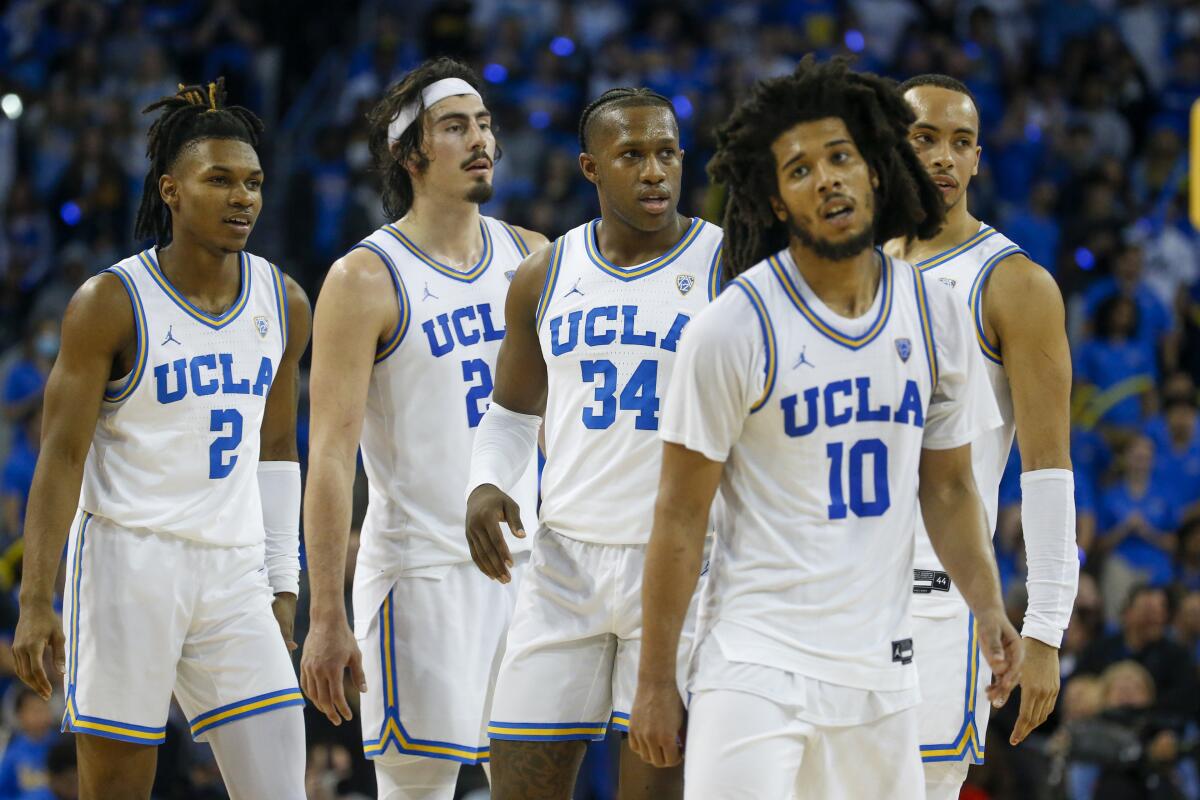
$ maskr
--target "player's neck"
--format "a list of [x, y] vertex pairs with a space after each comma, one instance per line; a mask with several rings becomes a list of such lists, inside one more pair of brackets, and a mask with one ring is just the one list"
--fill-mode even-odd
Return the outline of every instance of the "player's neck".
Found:
[[677, 213], [673, 221], [661, 230], [649, 233], [636, 229], [622, 220], [615, 214], [603, 214], [596, 232], [597, 244], [603, 257], [613, 264], [622, 267], [631, 267], [651, 261], [666, 253], [680, 241], [691, 223], [691, 219]]
[[467, 269], [479, 261], [482, 254], [484, 243], [480, 225], [480, 213], [478, 204], [466, 201], [423, 195], [414, 196], [413, 206], [395, 225], [431, 257], [452, 267]]
[[173, 230], [170, 244], [156, 250], [156, 259], [160, 269], [173, 287], [185, 297], [203, 310], [220, 313], [234, 302], [240, 292], [241, 282], [240, 253], [227, 251], [190, 238], [186, 231]]
[[958, 204], [948, 210], [944, 224], [932, 238], [925, 240], [912, 240], [905, 249], [905, 260], [916, 263], [954, 248], [976, 235], [980, 229], [981, 221], [970, 214], [964, 197]]
[[867, 248], [857, 255], [847, 259], [835, 260], [824, 259], [794, 239], [789, 243], [789, 251], [803, 279], [822, 302], [835, 313], [849, 319], [857, 318], [867, 313], [873, 304], [880, 280], [880, 259], [874, 248]]

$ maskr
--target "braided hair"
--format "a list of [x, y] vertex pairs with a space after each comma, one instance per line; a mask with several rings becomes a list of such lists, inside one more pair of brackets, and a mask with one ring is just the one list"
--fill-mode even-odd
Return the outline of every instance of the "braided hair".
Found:
[[[368, 144], [382, 178], [382, 202], [385, 213], [393, 220], [405, 215], [413, 205], [414, 187], [408, 165], [411, 163], [419, 175], [429, 166], [429, 158], [423, 151], [425, 133], [423, 119], [425, 110], [422, 99], [423, 90], [435, 82], [449, 78], [460, 78], [482, 94], [480, 77], [469, 67], [450, 57], [438, 57], [425, 62], [413, 70], [386, 91], [385, 95], [368, 114], [369, 131]], [[421, 103], [421, 112], [414, 123], [405, 130], [394, 144], [390, 141], [388, 129], [402, 109], [414, 101]], [[493, 163], [500, 160], [502, 153], [497, 141]], [[491, 129], [496, 132], [494, 121]]]
[[206, 139], [228, 139], [246, 142], [252, 147], [257, 147], [264, 125], [254, 113], [243, 107], [225, 105], [226, 95], [223, 77], [204, 85], [180, 85], [177, 93], [160, 99], [145, 108], [142, 113], [150, 113], [163, 109], [163, 113], [152, 123], [147, 136], [147, 156], [150, 162], [135, 223], [135, 237], [139, 239], [154, 239], [159, 247], [169, 244], [172, 237], [171, 214], [159, 191], [159, 180], [171, 167], [182, 150], [198, 141]]
[[620, 87], [606, 91], [588, 105], [581, 114], [578, 133], [581, 152], [588, 152], [588, 132], [598, 111], [606, 107], [620, 108], [650, 106], [657, 105], [666, 107], [671, 113], [678, 129], [678, 122], [673, 104], [664, 95], [647, 88], [638, 88]]
[[717, 132], [717, 150], [707, 167], [710, 177], [728, 188], [728, 199], [724, 215], [726, 280], [731, 279], [789, 243], [788, 226], [774, 215], [769, 198], [779, 196], [772, 142], [796, 124], [838, 116], [845, 124], [855, 144], [880, 183], [876, 191], [875, 243], [901, 236], [927, 238], [936, 233], [945, 218], [941, 197], [907, 141], [908, 127], [914, 120], [914, 113], [896, 89], [894, 82], [869, 73], [857, 73], [850, 70], [848, 60], [840, 57], [819, 64], [811, 54], [803, 59], [791, 75], [759, 81]]

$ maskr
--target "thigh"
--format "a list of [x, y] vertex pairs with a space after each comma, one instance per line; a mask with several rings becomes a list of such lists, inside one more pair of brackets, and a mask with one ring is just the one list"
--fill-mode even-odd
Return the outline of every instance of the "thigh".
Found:
[[684, 766], [685, 772], [685, 797], [689, 800], [785, 800], [790, 797], [797, 772], [806, 756], [806, 744], [812, 729], [797, 719], [794, 711], [765, 698], [742, 692], [718, 689], [699, 693], [692, 698], [689, 710]]
[[65, 730], [137, 744], [161, 744], [165, 737], [165, 726], [179, 659], [191, 614], [191, 585], [182, 541], [170, 537], [128, 531], [107, 520], [80, 511], [69, 540], [64, 620], [67, 653]]
[[919, 709], [911, 708], [881, 718], [871, 723], [856, 726], [819, 728], [796, 776], [795, 797], [799, 800], [859, 800], [870, 797], [879, 800], [914, 800], [924, 797], [924, 776], [917, 747]]
[[150, 797], [155, 775], [158, 748], [150, 745], [138, 744], [97, 736], [86, 735], [75, 737], [78, 763], [79, 800], [109, 800], [114, 797], [129, 800]]
[[581, 740], [529, 741], [494, 739], [492, 743], [490, 776], [492, 800], [571, 800], [577, 775], [586, 750], [586, 742]]
[[914, 642], [922, 700], [918, 726], [921, 760], [930, 765], [951, 762], [982, 763], [984, 735], [990, 710], [985, 693], [991, 674], [979, 650], [977, 627], [969, 610], [964, 609], [960, 614], [947, 618], [914, 617]]
[[194, 554], [195, 569], [203, 581], [202, 600], [198, 605], [179, 662], [175, 694], [189, 721], [190, 730], [195, 740], [204, 741], [210, 730], [245, 718], [304, 703], [292, 661], [271, 608], [273, 596], [261, 568], [261, 548], [224, 548], [204, 547]]
[[543, 529], [537, 535], [527, 571], [521, 582], [494, 695], [488, 733], [492, 740], [535, 741], [593, 740], [604, 737], [612, 709], [612, 679], [617, 637], [612, 633], [611, 581], [613, 548], [576, 542]]

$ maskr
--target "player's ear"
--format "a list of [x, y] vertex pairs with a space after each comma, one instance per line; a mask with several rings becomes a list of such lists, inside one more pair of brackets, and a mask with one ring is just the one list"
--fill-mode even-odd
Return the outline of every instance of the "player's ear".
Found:
[[873, 189], [878, 191], [880, 187], [880, 182], [878, 174], [874, 167], [869, 167], [870, 182]]
[[591, 184], [598, 185], [598, 178], [595, 159], [589, 153], [583, 152], [578, 155], [578, 162], [583, 175]]
[[975, 149], [975, 161], [970, 175], [975, 176], [978, 174], [980, 161], [981, 161], [982, 147], [977, 145]]
[[166, 206], [173, 211], [177, 210], [179, 202], [179, 187], [177, 181], [168, 172], [159, 177], [158, 187], [161, 198]]
[[787, 222], [788, 218], [788, 214], [787, 209], [781, 198], [776, 195], [772, 195], [768, 198], [773, 213], [780, 222]]

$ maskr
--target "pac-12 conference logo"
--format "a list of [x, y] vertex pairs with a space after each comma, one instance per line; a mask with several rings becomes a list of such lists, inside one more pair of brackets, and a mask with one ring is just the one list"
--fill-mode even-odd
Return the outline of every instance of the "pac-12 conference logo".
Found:
[[686, 295], [695, 286], [695, 280], [694, 276], [686, 274], [681, 274], [676, 277], [676, 285], [681, 294]]
[[255, 316], [253, 321], [258, 332], [261, 337], [265, 338], [269, 329], [268, 319], [264, 316]]

